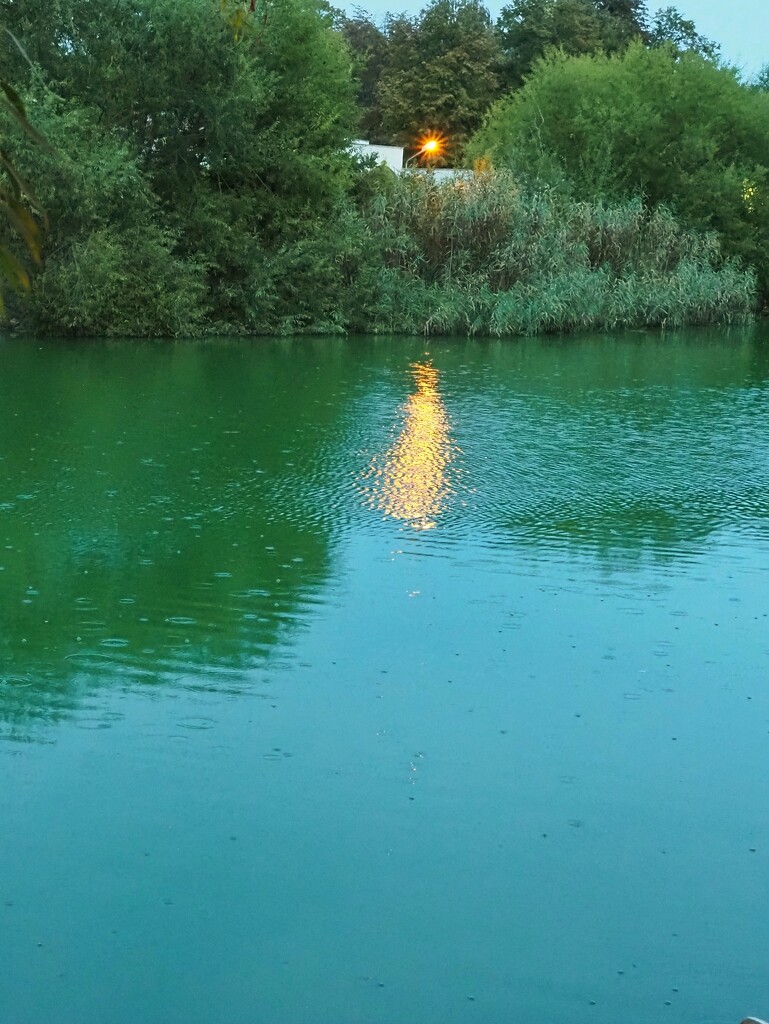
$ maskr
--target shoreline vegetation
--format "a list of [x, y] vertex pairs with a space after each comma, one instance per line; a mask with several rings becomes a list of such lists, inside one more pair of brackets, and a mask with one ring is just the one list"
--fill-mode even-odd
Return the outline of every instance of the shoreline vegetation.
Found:
[[[56, 336], [159, 337], [344, 333], [502, 336], [745, 322], [766, 305], [769, 289], [769, 74], [747, 84], [719, 60], [716, 47], [669, 7], [651, 23], [640, 0], [513, 0], [495, 26], [478, 0], [434, 0], [415, 18], [389, 16], [380, 27], [360, 11], [351, 19], [314, 0], [262, 0], [254, 5], [210, 0], [117, 0], [94, 9], [90, 0], [57, 1], [43, 20], [33, 0], [0, 0], [3, 24], [17, 38], [4, 41], [5, 74], [23, 97], [30, 122], [51, 144], [42, 148], [5, 113], [0, 118], [3, 145], [24, 181], [32, 182], [48, 221], [41, 261], [27, 293], [7, 295], [7, 324], [17, 332]], [[424, 130], [445, 127], [452, 161], [475, 167], [475, 175], [440, 183], [423, 169], [398, 175], [355, 157], [349, 142], [364, 130], [382, 142], [416, 145], [416, 118]], [[8, 251], [23, 263], [24, 244], [8, 241]]]
[[721, 257], [717, 236], [684, 229], [664, 207], [649, 211], [638, 198], [615, 203], [566, 200], [553, 190], [523, 190], [509, 172], [488, 170], [470, 179], [441, 184], [428, 176], [409, 174], [371, 205], [364, 218], [370, 265], [361, 265], [352, 286], [359, 299], [350, 306], [351, 328], [357, 332], [504, 336], [639, 327], [666, 327], [747, 322], [755, 309], [756, 281], [753, 272]]

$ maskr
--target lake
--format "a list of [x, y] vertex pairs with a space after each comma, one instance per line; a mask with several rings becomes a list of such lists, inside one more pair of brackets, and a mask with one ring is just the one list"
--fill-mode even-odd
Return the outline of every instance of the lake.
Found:
[[524, 341], [313, 339], [156, 343], [0, 341], [0, 1021], [15, 1024], [504, 1024], [521, 1019], [597, 1024], [737, 1024], [747, 1013], [768, 1016], [769, 871], [769, 327]]

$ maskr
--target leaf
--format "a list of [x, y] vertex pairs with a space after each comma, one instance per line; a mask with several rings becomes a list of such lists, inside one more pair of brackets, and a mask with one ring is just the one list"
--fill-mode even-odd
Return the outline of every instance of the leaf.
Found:
[[22, 118], [26, 118], [26, 111], [23, 103], [17, 92], [5, 81], [0, 78], [0, 88], [5, 94], [11, 104]]
[[23, 240], [34, 261], [39, 264], [41, 260], [40, 233], [39, 227], [29, 211], [17, 200], [7, 193], [3, 196], [0, 189], [0, 210], [4, 215], [9, 223]]
[[20, 176], [12, 162], [3, 149], [0, 149], [0, 166], [4, 169], [12, 184], [15, 198], [20, 199], [22, 195], [24, 196], [31, 207], [43, 218], [47, 225], [47, 220], [42, 205], [36, 197], [31, 187], [27, 181]]
[[[5, 96], [6, 100], [5, 106], [14, 117], [27, 135], [31, 138], [46, 151], [52, 154], [54, 153], [53, 147], [48, 142], [29, 122], [23, 102], [18, 94], [6, 80], [0, 78], [0, 89]], [[20, 42], [10, 30], [2, 27], [25, 59], [30, 63], [29, 58]]]
[[0, 245], [0, 272], [15, 292], [24, 291], [29, 290], [30, 282], [29, 277], [26, 271], [19, 261], [13, 256], [5, 246]]
[[[4, 105], [13, 116], [26, 135], [44, 150], [50, 154], [55, 155], [55, 150], [42, 134], [33, 127], [27, 118], [23, 106], [21, 112], [13, 101], [9, 97]], [[9, 86], [0, 78], [0, 89], [8, 96]]]

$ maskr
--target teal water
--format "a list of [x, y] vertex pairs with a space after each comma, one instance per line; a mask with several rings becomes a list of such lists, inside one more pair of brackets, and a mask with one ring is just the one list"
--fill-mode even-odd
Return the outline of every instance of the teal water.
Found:
[[754, 330], [501, 343], [348, 339], [189, 344], [0, 342], [0, 1016], [6, 1024], [494, 1024], [533, 1019], [599, 1023], [738, 1022], [748, 1013], [769, 1016], [766, 964], [769, 935], [769, 331]]

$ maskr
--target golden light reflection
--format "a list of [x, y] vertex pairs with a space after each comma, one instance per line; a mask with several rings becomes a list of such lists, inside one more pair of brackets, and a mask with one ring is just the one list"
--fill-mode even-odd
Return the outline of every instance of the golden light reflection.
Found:
[[428, 363], [416, 363], [410, 366], [416, 389], [408, 398], [403, 408], [404, 424], [392, 447], [381, 457], [375, 458], [366, 476], [370, 483], [366, 490], [368, 505], [382, 511], [386, 516], [406, 522], [414, 529], [425, 530], [435, 527], [437, 518], [444, 509], [453, 491], [451, 466], [458, 451], [451, 438], [449, 418], [438, 389], [438, 371]]

